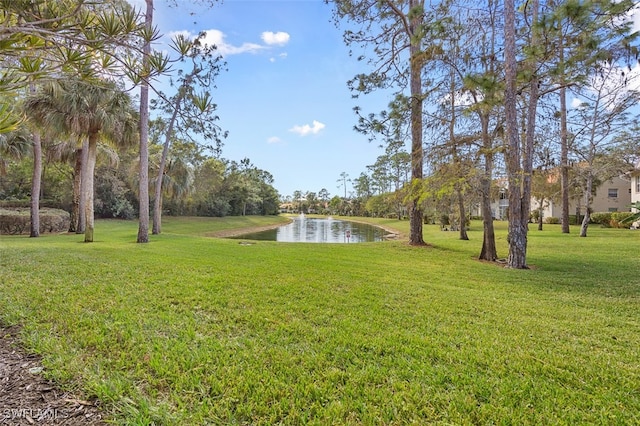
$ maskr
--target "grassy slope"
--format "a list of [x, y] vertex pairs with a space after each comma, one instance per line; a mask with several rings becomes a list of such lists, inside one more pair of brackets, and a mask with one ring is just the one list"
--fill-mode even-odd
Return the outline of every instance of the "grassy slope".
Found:
[[[498, 423], [517, 424], [640, 423], [640, 288], [637, 232], [592, 228], [587, 239], [561, 234], [558, 226], [530, 232], [529, 262], [535, 269], [515, 272], [475, 260], [481, 245], [481, 229], [477, 225], [470, 233], [471, 241], [459, 241], [456, 234], [427, 225], [424, 236], [434, 247], [416, 249], [400, 242], [341, 245], [261, 243], [253, 245], [198, 236], [230, 226], [244, 226], [241, 218], [233, 223], [208, 219], [167, 219], [162, 233], [146, 245], [134, 244], [136, 223], [97, 221], [95, 244], [83, 244], [76, 235], [0, 238], [0, 321], [24, 324], [24, 344], [43, 355], [49, 376], [101, 399], [120, 424], [185, 424], [315, 424]], [[505, 229], [498, 230], [499, 255], [506, 256]], [[406, 231], [407, 224], [388, 220], [383, 223]]]

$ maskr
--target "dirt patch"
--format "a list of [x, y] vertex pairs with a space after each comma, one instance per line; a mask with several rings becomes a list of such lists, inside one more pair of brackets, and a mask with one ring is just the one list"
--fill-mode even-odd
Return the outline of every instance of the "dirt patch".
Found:
[[61, 391], [55, 384], [42, 376], [42, 369], [41, 360], [38, 356], [26, 353], [21, 347], [17, 338], [19, 327], [0, 328], [0, 425], [20, 426], [25, 425], [58, 425], [77, 426], [81, 425], [100, 426], [106, 426], [97, 403], [80, 399], [69, 393]]

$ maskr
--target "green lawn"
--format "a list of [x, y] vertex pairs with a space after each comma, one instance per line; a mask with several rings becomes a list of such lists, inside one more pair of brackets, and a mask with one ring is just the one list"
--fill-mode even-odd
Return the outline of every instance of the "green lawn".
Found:
[[[166, 218], [161, 236], [152, 236], [150, 244], [136, 244], [137, 222], [96, 221], [96, 243], [82, 244], [82, 236], [0, 237], [0, 320], [6, 324], [22, 324], [25, 347], [44, 356], [45, 372], [64, 386], [100, 399], [108, 415], [118, 424], [202, 425], [207, 424], [368, 424], [639, 424], [640, 416], [640, 231], [590, 227], [588, 238], [579, 238], [577, 227], [567, 236], [555, 224], [529, 233], [529, 270], [511, 270], [476, 260], [482, 239], [480, 223], [473, 223], [469, 241], [459, 241], [455, 232], [441, 232], [437, 226], [425, 226], [425, 239], [433, 246], [417, 248], [400, 241], [334, 245], [261, 242], [253, 245], [202, 236], [228, 227], [261, 226], [270, 218], [192, 219]], [[499, 255], [506, 258], [506, 223], [497, 221]], [[386, 220], [380, 222], [407, 232], [408, 223]]]

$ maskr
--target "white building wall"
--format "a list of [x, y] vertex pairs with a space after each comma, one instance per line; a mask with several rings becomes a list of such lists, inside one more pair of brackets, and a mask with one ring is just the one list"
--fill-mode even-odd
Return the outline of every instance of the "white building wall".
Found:
[[634, 176], [632, 176], [631, 181], [631, 203], [640, 202], [640, 173], [639, 173]]

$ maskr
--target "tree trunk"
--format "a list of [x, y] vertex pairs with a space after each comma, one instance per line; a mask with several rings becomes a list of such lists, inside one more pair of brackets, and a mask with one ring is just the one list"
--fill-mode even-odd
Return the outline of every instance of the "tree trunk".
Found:
[[585, 215], [581, 224], [580, 237], [587, 237], [587, 232], [591, 214], [592, 210], [593, 194], [592, 196], [593, 182], [593, 177], [590, 171], [587, 177], [585, 199]]
[[457, 190], [457, 194], [459, 211], [459, 240], [469, 240], [466, 230], [466, 217], [464, 203], [464, 198], [462, 192], [459, 190]]
[[[40, 237], [40, 228], [39, 205], [42, 174], [42, 145], [40, 132], [33, 132], [33, 169], [31, 191], [30, 214], [30, 237]], [[34, 90], [32, 86], [32, 91]]]
[[85, 185], [83, 186], [85, 203], [85, 217], [86, 221], [85, 230], [85, 242], [93, 242], [94, 238], [94, 175], [97, 153], [97, 149], [98, 133], [93, 133], [89, 136], [87, 162], [83, 178]]
[[521, 151], [517, 120], [517, 94], [516, 90], [517, 72], [515, 29], [515, 9], [514, 0], [505, 0], [504, 8], [505, 18], [505, 45], [504, 49], [505, 75], [505, 122], [507, 141], [507, 165], [509, 192], [509, 222], [508, 229], [509, 253], [507, 261], [508, 268], [527, 269], [526, 259], [527, 237], [526, 227], [523, 227], [522, 178], [522, 168], [520, 162]]
[[[139, 228], [137, 238], [138, 243], [149, 243], [149, 176], [148, 165], [149, 161], [148, 144], [149, 104], [149, 83], [146, 76], [142, 80], [141, 86], [140, 103], [140, 142], [139, 165], [140, 169], [139, 174]], [[153, 25], [153, 0], [146, 0], [145, 26], [150, 30]], [[150, 65], [151, 41], [146, 41], [143, 47], [143, 69], [147, 69]]]
[[540, 215], [538, 219], [538, 231], [542, 231], [543, 229], [543, 219], [541, 215], [542, 214], [542, 210], [540, 210]]
[[[531, 72], [531, 80], [529, 86], [529, 102], [527, 114], [527, 122], [525, 138], [525, 144], [523, 152], [522, 166], [523, 170], [522, 209], [522, 228], [528, 231], [528, 224], [530, 219], [533, 166], [533, 152], [535, 141], [535, 135], [537, 111], [537, 107], [539, 99], [539, 79], [537, 75], [535, 59], [534, 57], [529, 65]], [[538, 0], [533, 0], [532, 4], [533, 12], [533, 21], [538, 22]], [[538, 39], [536, 27], [534, 25], [531, 43], [534, 46], [538, 44]]]
[[89, 147], [88, 140], [84, 139], [82, 147], [81, 160], [80, 187], [80, 194], [82, 194], [79, 201], [78, 220], [78, 225], [76, 231], [77, 234], [84, 234], [86, 227], [86, 200], [85, 195], [87, 182], [86, 179], [86, 168], [88, 163]]
[[[566, 91], [564, 77], [564, 73], [560, 72], [560, 89], [559, 93], [560, 109], [560, 130], [561, 152], [560, 164], [561, 176], [561, 221], [562, 233], [570, 233], [569, 214], [569, 175], [568, 152], [567, 106], [566, 103]], [[559, 58], [559, 62], [563, 67], [564, 63], [564, 39], [562, 34], [560, 34], [558, 52]]]
[[490, 196], [485, 194], [485, 191], [489, 192], [490, 182], [488, 181], [482, 183], [483, 188], [482, 201], [483, 231], [483, 243], [479, 259], [494, 262], [497, 258], [497, 250], [495, 240], [495, 230], [494, 230]]
[[[415, 13], [410, 20], [410, 35], [411, 39], [410, 52], [410, 90], [411, 94], [410, 107], [411, 133], [411, 158], [412, 174], [411, 187], [412, 195], [409, 208], [410, 226], [410, 233], [409, 240], [411, 245], [424, 245], [423, 232], [423, 219], [424, 213], [416, 186], [419, 186], [423, 178], [423, 143], [422, 139], [423, 125], [423, 99], [421, 74], [423, 65], [422, 53], [420, 47], [420, 40], [415, 37], [416, 33], [421, 30], [423, 18], [421, 13]], [[410, 0], [410, 10], [415, 10], [421, 3], [417, 0]]]
[[[481, 198], [481, 209], [483, 221], [483, 243], [479, 259], [493, 262], [497, 260], [497, 249], [495, 239], [495, 232], [493, 222], [493, 215], [491, 207], [491, 187], [493, 175], [494, 155], [494, 146], [493, 137], [489, 134], [490, 108], [479, 110], [479, 116], [481, 125], [482, 148], [481, 152], [484, 158], [484, 171], [480, 178]], [[485, 71], [488, 71], [490, 75], [496, 75], [496, 50], [495, 46], [496, 28], [492, 26], [490, 34], [490, 51], [485, 55], [489, 61], [485, 66]], [[494, 10], [494, 5], [492, 0], [488, 1], [489, 9]], [[493, 99], [495, 95], [491, 90], [488, 98]]]
[[79, 227], [78, 221], [80, 216], [79, 214], [81, 194], [81, 181], [83, 148], [77, 148], [75, 156], [75, 160], [73, 176], [73, 186], [72, 203], [69, 232], [75, 232]]
[[538, 230], [541, 231], [543, 230], [543, 207], [544, 198], [541, 198], [539, 207], [538, 212]]
[[493, 142], [489, 132], [489, 119], [488, 115], [483, 113], [480, 118], [481, 120], [483, 147], [483, 155], [485, 159], [484, 172], [480, 179], [481, 197], [481, 208], [483, 220], [483, 243], [479, 259], [494, 262], [497, 258], [497, 250], [495, 240], [495, 233], [493, 223], [493, 216], [491, 206], [491, 187], [493, 164]]
[[165, 160], [166, 162], [164, 151], [163, 149], [163, 156], [159, 168], [158, 175], [156, 179], [154, 200], [153, 215], [152, 234], [156, 235], [161, 233], [162, 200], [162, 186], [164, 174]]
[[[456, 105], [456, 98], [455, 75], [453, 70], [451, 70], [450, 77], [450, 98], [451, 118], [449, 124], [449, 139], [452, 149], [452, 158], [457, 174], [460, 175], [463, 169], [458, 156], [456, 136], [455, 133], [456, 117], [456, 113], [455, 109]], [[463, 194], [459, 182], [454, 185], [458, 204], [459, 216], [459, 221], [458, 225], [459, 229], [459, 240], [469, 240], [466, 230], [466, 219]]]
[[173, 113], [166, 131], [164, 144], [158, 171], [158, 175], [156, 179], [154, 203], [154, 208], [152, 234], [161, 234], [162, 199], [162, 190], [164, 178], [164, 172], [168, 155], [173, 130], [178, 113], [180, 109], [180, 104], [183, 98], [184, 92], [183, 87], [175, 101]]
[[591, 209], [587, 209], [583, 218], [583, 220], [581, 224], [580, 237], [587, 237], [588, 224], [589, 224], [590, 219]]
[[568, 152], [568, 141], [567, 118], [566, 95], [566, 90], [561, 88], [560, 93], [561, 147], [561, 157], [560, 161], [561, 179], [561, 205], [562, 203], [561, 221], [562, 233], [570, 233], [569, 208], [569, 175]]

